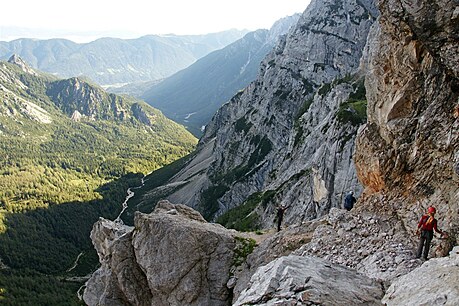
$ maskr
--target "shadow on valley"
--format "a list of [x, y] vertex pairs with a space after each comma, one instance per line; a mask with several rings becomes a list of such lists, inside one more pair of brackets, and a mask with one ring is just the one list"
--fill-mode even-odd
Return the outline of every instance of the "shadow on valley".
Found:
[[174, 190], [165, 190], [163, 193], [159, 192], [153, 193], [151, 192], [154, 188], [165, 185], [173, 176], [183, 169], [186, 164], [196, 155], [192, 153], [162, 167], [145, 177], [144, 182], [144, 186], [141, 188], [133, 190], [135, 195], [128, 201], [128, 206], [121, 216], [121, 218], [125, 224], [132, 226], [134, 222], [134, 215], [137, 210], [144, 213], [150, 213], [154, 208], [159, 200], [166, 198]]
[[120, 212], [122, 204], [126, 196], [126, 191], [129, 186], [138, 186], [142, 175], [131, 173], [98, 188], [97, 192], [102, 195], [102, 199], [85, 202], [74, 202], [55, 205], [23, 213], [13, 213], [6, 215], [5, 223], [7, 227], [6, 232], [0, 234], [0, 257], [2, 261], [0, 269], [0, 304], [5, 305], [85, 305], [77, 300], [77, 290], [83, 284], [84, 280], [69, 281], [68, 277], [83, 276], [87, 275], [96, 269], [98, 264], [98, 258], [89, 236], [94, 223], [101, 217], [114, 220]]

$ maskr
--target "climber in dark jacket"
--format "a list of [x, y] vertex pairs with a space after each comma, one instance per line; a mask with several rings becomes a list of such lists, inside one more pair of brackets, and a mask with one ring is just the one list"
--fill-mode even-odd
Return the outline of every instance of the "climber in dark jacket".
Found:
[[353, 195], [353, 191], [350, 191], [346, 196], [344, 202], [344, 208], [348, 211], [350, 211], [353, 207], [356, 202], [356, 198]]
[[433, 239], [433, 232], [434, 230], [443, 237], [447, 234], [437, 228], [437, 221], [434, 217], [436, 211], [435, 207], [428, 207], [428, 213], [422, 216], [418, 224], [416, 234], [419, 235], [420, 233], [420, 239], [418, 248], [416, 258], [420, 258], [422, 253], [424, 259], [427, 260], [430, 247], [431, 240]]
[[279, 205], [277, 208], [277, 231], [280, 231], [281, 229], [281, 224], [283, 220], [283, 216], [285, 211], [288, 207], [284, 205]]

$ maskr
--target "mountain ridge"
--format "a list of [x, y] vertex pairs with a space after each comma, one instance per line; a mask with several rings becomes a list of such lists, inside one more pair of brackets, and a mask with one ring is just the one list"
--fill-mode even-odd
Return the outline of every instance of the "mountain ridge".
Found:
[[[0, 94], [2, 101], [0, 108], [0, 134], [3, 139], [2, 153], [14, 156], [14, 151], [6, 153], [5, 148], [14, 147], [18, 144], [28, 141], [27, 150], [33, 150], [46, 159], [46, 152], [56, 145], [56, 151], [62, 150], [66, 152], [63, 157], [56, 153], [50, 154], [65, 162], [67, 154], [71, 154], [75, 169], [88, 169], [95, 166], [94, 172], [106, 162], [112, 159], [114, 168], [107, 172], [127, 174], [129, 170], [136, 172], [141, 169], [145, 173], [152, 170], [148, 165], [153, 168], [167, 159], [158, 151], [164, 150], [179, 153], [184, 154], [187, 150], [182, 151], [181, 146], [190, 148], [195, 141], [192, 136], [177, 124], [167, 119], [157, 110], [142, 101], [106, 93], [102, 88], [93, 86], [81, 79], [75, 78], [63, 80], [33, 70], [16, 56], [11, 56], [11, 63], [0, 62]], [[146, 146], [154, 147], [156, 142], [158, 152], [147, 156], [145, 151], [136, 144], [128, 144], [128, 135], [139, 141], [144, 136], [153, 143]], [[90, 166], [84, 165], [84, 160], [80, 160], [76, 155], [79, 150], [95, 157], [100, 153], [102, 159]], [[128, 156], [137, 156], [131, 161], [112, 153], [123, 150], [115, 145], [123, 143], [133, 151], [122, 154]], [[4, 190], [0, 198], [11, 203], [17, 202], [10, 195], [6, 197]], [[4, 160], [4, 167], [14, 166], [9, 157]], [[7, 182], [8, 176], [1, 178], [5, 189], [9, 190]], [[93, 148], [89, 153], [84, 148], [85, 144]], [[20, 202], [27, 203], [27, 198], [18, 197]], [[77, 152], [69, 152], [70, 148], [76, 149]], [[113, 131], [103, 130], [111, 127]], [[139, 142], [146, 144], [144, 139]], [[70, 144], [73, 136], [74, 143]], [[24, 162], [29, 163], [27, 157]], [[99, 143], [99, 148], [94, 148]], [[37, 164], [31, 159], [32, 164]], [[119, 161], [120, 165], [114, 166]]]
[[46, 72], [53, 73], [65, 78], [84, 75], [101, 85], [147, 81], [163, 78], [189, 65], [199, 58], [211, 51], [218, 49], [239, 38], [246, 31], [231, 30], [222, 32], [203, 35], [169, 36], [149, 35], [134, 39], [101, 38], [89, 43], [80, 44], [64, 39], [37, 40], [33, 39], [19, 39], [9, 42], [0, 42], [0, 59], [6, 59], [15, 53], [25, 59], [31, 66]]

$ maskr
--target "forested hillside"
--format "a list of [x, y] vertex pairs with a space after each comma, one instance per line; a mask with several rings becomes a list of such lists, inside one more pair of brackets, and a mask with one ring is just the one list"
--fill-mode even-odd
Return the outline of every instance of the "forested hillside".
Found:
[[97, 260], [89, 239], [89, 233], [93, 223], [102, 215], [113, 219], [120, 211], [127, 187], [139, 184], [141, 176], [189, 153], [197, 140], [182, 127], [167, 119], [157, 110], [140, 101], [108, 94], [100, 88], [80, 79], [59, 80], [31, 69], [19, 58], [13, 56], [10, 63], [0, 61], [0, 261], [0, 296], [7, 305], [51, 305], [76, 303], [76, 284], [61, 281], [57, 277], [70, 276], [64, 272], [71, 267], [79, 254], [83, 253], [76, 268], [70, 271], [71, 275], [84, 275], [93, 270]]

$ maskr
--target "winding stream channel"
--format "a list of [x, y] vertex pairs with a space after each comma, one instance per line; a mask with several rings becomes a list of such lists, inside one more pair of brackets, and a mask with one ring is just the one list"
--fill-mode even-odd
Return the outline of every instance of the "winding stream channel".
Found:
[[145, 179], [151, 172], [142, 177], [140, 186], [133, 187], [129, 187], [127, 190], [127, 195], [123, 203], [122, 204], [122, 210], [114, 221], [114, 222], [119, 223], [123, 223], [121, 216], [127, 208], [129, 199], [130, 199], [136, 194], [132, 191], [144, 187], [146, 179], [145, 181]]
[[[142, 177], [140, 186], [130, 187], [127, 190], [127, 194], [125, 199], [123, 203], [122, 204], [122, 210], [114, 221], [115, 222], [120, 224], [124, 224], [124, 223], [121, 218], [121, 216], [127, 208], [128, 206], [128, 202], [135, 194], [133, 190], [139, 189], [143, 187], [144, 187], [146, 179], [145, 179], [151, 172]], [[83, 284], [78, 290], [77, 292], [77, 296], [80, 301], [82, 301], [83, 297], [83, 292], [87, 284]], [[77, 266], [78, 262], [78, 261], [83, 254], [84, 253], [80, 253], [77, 257], [72, 267], [67, 270], [67, 272], [71, 271], [72, 270]], [[85, 277], [83, 278], [87, 280], [90, 278], [91, 274]]]

